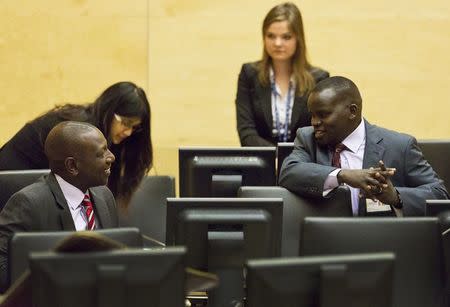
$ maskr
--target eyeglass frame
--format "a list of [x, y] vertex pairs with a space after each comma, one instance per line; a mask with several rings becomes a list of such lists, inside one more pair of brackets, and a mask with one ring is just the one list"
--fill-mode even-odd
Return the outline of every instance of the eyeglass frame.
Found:
[[121, 116], [116, 113], [114, 113], [114, 117], [117, 121], [118, 122], [125, 127], [132, 130], [132, 133], [138, 133], [143, 131], [142, 123], [135, 125], [134, 126], [130, 124], [124, 116]]

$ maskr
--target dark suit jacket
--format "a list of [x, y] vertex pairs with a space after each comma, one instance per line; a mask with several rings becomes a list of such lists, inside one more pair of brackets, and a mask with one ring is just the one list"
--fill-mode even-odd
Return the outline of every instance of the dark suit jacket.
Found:
[[[243, 65], [239, 75], [236, 102], [237, 127], [241, 145], [244, 146], [273, 146], [277, 144], [278, 139], [272, 136], [273, 124], [273, 120], [271, 106], [271, 90], [270, 86], [264, 86], [260, 83], [257, 75], [258, 73], [256, 67], [257, 62], [253, 63], [247, 63]], [[296, 96], [294, 101], [290, 124], [291, 138], [287, 141], [291, 142], [294, 140], [296, 130], [301, 127], [309, 126], [311, 117], [306, 105], [307, 101], [308, 95]], [[329, 72], [314, 67], [311, 72], [316, 82], [318, 82], [329, 77]]]
[[[48, 176], [44, 176], [36, 182], [26, 187], [13, 195], [0, 213], [0, 282], [3, 289], [7, 284], [7, 268], [8, 242], [13, 233], [18, 232], [71, 230], [76, 231], [75, 226], [66, 200], [52, 172]], [[96, 219], [100, 228], [111, 228], [118, 227], [118, 218], [115, 201], [111, 192], [106, 186], [93, 187], [89, 189], [95, 212]]]
[[[403, 212], [405, 216], [423, 216], [425, 211], [425, 199], [447, 199], [449, 196], [442, 182], [430, 165], [424, 158], [415, 138], [408, 135], [399, 133], [372, 125], [365, 121], [366, 135], [366, 142], [363, 160], [363, 169], [378, 165], [378, 160], [383, 160], [386, 166], [396, 168], [395, 174], [392, 178], [392, 182], [399, 193], [404, 205]], [[332, 153], [327, 149], [316, 145], [312, 126], [298, 129], [293, 152], [284, 160], [280, 174], [279, 184], [284, 187], [296, 193], [313, 196], [322, 196], [324, 183], [328, 175], [336, 168], [331, 166]]]
[[23, 127], [6, 143], [0, 149], [0, 170], [42, 169], [48, 169], [49, 167], [48, 160], [44, 152], [44, 146], [45, 140], [52, 127], [65, 120], [54, 113], [49, 113], [41, 116], [28, 123]]

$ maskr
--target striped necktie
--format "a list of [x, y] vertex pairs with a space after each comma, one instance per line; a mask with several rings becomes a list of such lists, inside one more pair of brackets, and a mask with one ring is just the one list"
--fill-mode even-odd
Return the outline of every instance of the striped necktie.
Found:
[[94, 230], [96, 225], [95, 224], [95, 218], [93, 206], [92, 202], [91, 202], [89, 194], [85, 194], [85, 196], [83, 200], [82, 205], [83, 206], [85, 210], [84, 211], [86, 215], [87, 225], [86, 231], [87, 230]]
[[341, 163], [340, 154], [342, 151], [347, 149], [347, 148], [344, 144], [340, 143], [336, 145], [333, 152], [332, 161], [332, 166], [339, 168], [341, 168]]

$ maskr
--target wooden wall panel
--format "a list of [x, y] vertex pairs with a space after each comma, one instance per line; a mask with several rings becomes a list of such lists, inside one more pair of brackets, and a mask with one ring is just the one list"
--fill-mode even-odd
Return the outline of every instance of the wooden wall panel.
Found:
[[[450, 73], [450, 2], [443, 0], [428, 1], [422, 0], [390, 0], [371, 1], [349, 0], [345, 1], [310, 0], [295, 2], [302, 11], [311, 62], [326, 69], [334, 75], [344, 75], [354, 80], [360, 88], [364, 101], [363, 114], [369, 121], [388, 128], [412, 134], [419, 138], [450, 138], [450, 126], [447, 121]], [[226, 1], [192, 0], [188, 2], [180, 0], [156, 0], [149, 2], [149, 87], [154, 113], [154, 131], [158, 172], [177, 174], [177, 147], [184, 145], [218, 145], [231, 146], [239, 144], [236, 130], [234, 102], [238, 74], [242, 63], [259, 59], [261, 54], [261, 23], [268, 9], [281, 2], [268, 0]]]
[[56, 0], [34, 1], [20, 0], [18, 1], [1, 1], [0, 6], [0, 57], [3, 62], [0, 66], [2, 102], [0, 106], [0, 114], [2, 121], [0, 132], [0, 145], [5, 142], [29, 120], [46, 111], [55, 105], [67, 102], [82, 103], [93, 101], [106, 87], [120, 80], [131, 80], [146, 88], [148, 81], [147, 76], [148, 68], [147, 57], [148, 40], [147, 25], [147, 0], [135, 0], [130, 4], [120, 1], [95, 0], [91, 1], [83, 0], [64, 1]]
[[[37, 2], [21, 0], [0, 2], [0, 56], [2, 60], [0, 90], [2, 94], [0, 144], [4, 143], [28, 120], [52, 107], [55, 103], [91, 101], [108, 85], [119, 80], [132, 80], [147, 89], [152, 107], [156, 173], [178, 175], [177, 148], [184, 145], [233, 146], [239, 144], [236, 130], [234, 102], [238, 75], [242, 63], [259, 59], [261, 54], [261, 25], [263, 17], [271, 7], [280, 2], [267, 0], [228, 1], [208, 0], [134, 0], [129, 2], [98, 0], [45, 0]], [[364, 101], [364, 116], [373, 123], [412, 134], [420, 138], [450, 138], [450, 127], [447, 119], [450, 76], [450, 2], [446, 0], [386, 0], [372, 1], [348, 0], [344, 1], [306, 0], [296, 2], [303, 14], [311, 63], [327, 69], [334, 75], [344, 75], [354, 80], [361, 90]]]

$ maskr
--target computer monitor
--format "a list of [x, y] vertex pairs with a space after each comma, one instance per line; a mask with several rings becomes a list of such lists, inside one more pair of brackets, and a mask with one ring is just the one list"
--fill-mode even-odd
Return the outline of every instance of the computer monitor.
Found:
[[[450, 200], [426, 200], [425, 215], [428, 216], [437, 216], [438, 218], [442, 233], [449, 232], [450, 226]], [[450, 267], [450, 262], [448, 264]]]
[[166, 245], [185, 245], [187, 249], [187, 265], [197, 269], [205, 270], [217, 274], [220, 280], [219, 287], [209, 292], [208, 301], [208, 306], [224, 306], [233, 302], [240, 302], [243, 297], [243, 266], [246, 259], [275, 257], [280, 255], [281, 251], [282, 217], [282, 198], [255, 198], [251, 199], [237, 198], [168, 198], [167, 202]]
[[450, 200], [426, 200], [425, 215], [428, 216], [436, 216], [444, 212], [449, 211], [450, 211]]
[[308, 256], [384, 252], [392, 252], [396, 254], [393, 306], [397, 307], [404, 306], [414, 307], [433, 306], [441, 306], [444, 295], [445, 275], [443, 259], [443, 249], [440, 229], [437, 218], [423, 217], [409, 218], [330, 218], [308, 217], [304, 220], [300, 244], [300, 256]]
[[236, 197], [238, 188], [245, 185], [262, 186], [272, 186], [276, 184], [275, 167], [275, 159], [276, 151], [275, 147], [247, 147], [225, 148], [204, 147], [204, 148], [187, 147], [179, 148], [179, 191], [181, 197]]
[[371, 254], [362, 254], [331, 256], [301, 257], [253, 260], [248, 261], [246, 265], [247, 274], [246, 285], [246, 307], [290, 307], [294, 306], [311, 307], [345, 307], [380, 306], [387, 307], [392, 306], [393, 278], [395, 257], [393, 253], [373, 253]]
[[133, 249], [104, 252], [80, 253], [35, 252], [31, 254], [30, 262], [32, 286], [32, 299], [35, 307], [55, 307], [59, 306], [72, 307], [136, 307], [140, 306], [163, 307], [169, 306], [184, 307], [185, 279], [185, 247], [174, 247], [163, 249], [151, 250]]
[[448, 191], [450, 191], [450, 163], [448, 163], [448, 158], [450, 155], [450, 139], [421, 139], [423, 140], [418, 140], [418, 144], [425, 158], [430, 164], [439, 176], [444, 182], [444, 184]]
[[292, 153], [294, 146], [294, 142], [281, 142], [277, 144], [277, 178], [279, 178], [280, 171], [282, 166], [282, 164], [286, 157], [290, 155]]
[[[60, 241], [74, 233], [73, 231], [56, 231], [52, 232], [22, 232], [14, 233], [9, 242], [8, 253], [8, 268], [10, 284], [16, 281], [20, 276], [29, 266], [29, 255], [31, 252], [42, 251], [49, 251], [60, 242]], [[117, 228], [94, 230], [98, 233], [123, 244], [129, 247], [143, 248], [143, 240], [140, 232], [137, 228], [129, 227], [127, 228]]]

